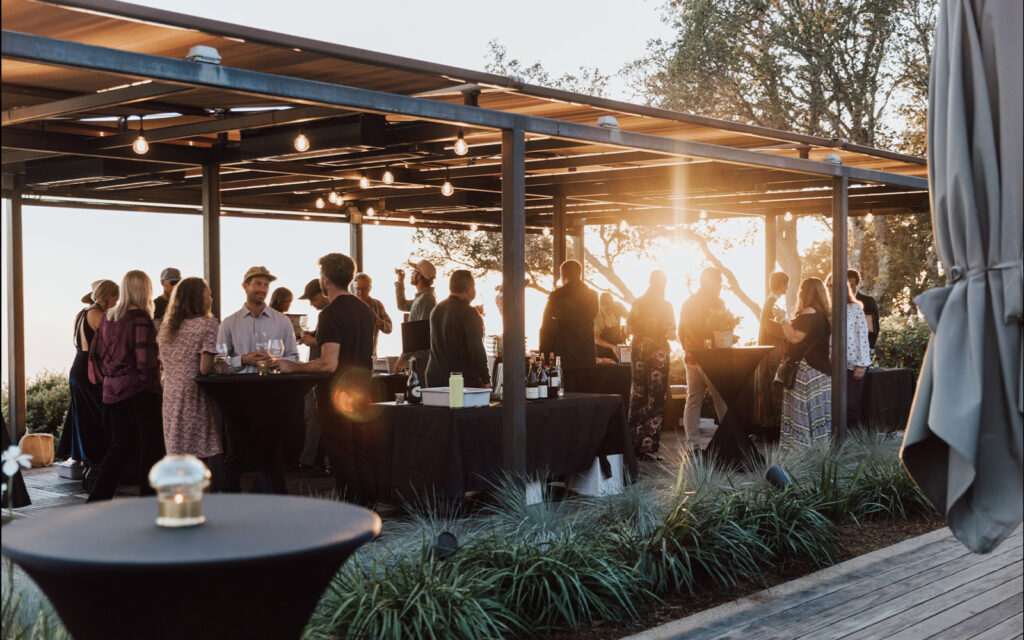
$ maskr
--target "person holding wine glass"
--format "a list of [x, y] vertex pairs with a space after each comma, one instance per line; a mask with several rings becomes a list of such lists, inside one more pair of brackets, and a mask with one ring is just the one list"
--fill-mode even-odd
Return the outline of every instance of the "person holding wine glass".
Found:
[[253, 266], [246, 271], [242, 285], [246, 295], [246, 302], [240, 310], [226, 317], [221, 324], [217, 342], [227, 345], [228, 353], [232, 367], [244, 373], [256, 373], [261, 366], [266, 367], [272, 359], [269, 353], [269, 340], [280, 339], [284, 346], [283, 360], [298, 360], [298, 353], [292, 322], [284, 315], [265, 304], [270, 283], [276, 279], [265, 266]]

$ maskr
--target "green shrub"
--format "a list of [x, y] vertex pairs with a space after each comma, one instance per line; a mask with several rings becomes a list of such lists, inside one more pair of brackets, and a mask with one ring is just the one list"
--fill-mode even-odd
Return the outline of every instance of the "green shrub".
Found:
[[921, 318], [896, 315], [881, 318], [880, 333], [876, 346], [876, 356], [880, 366], [912, 369], [916, 376], [920, 370], [930, 336], [930, 331], [926, 322]]
[[[27, 389], [26, 425], [28, 432], [40, 432], [53, 433], [59, 437], [70, 400], [70, 390], [67, 375], [62, 373], [44, 371], [28, 382]], [[9, 391], [5, 384], [2, 396], [2, 409], [5, 421], [9, 421]]]
[[828, 566], [834, 562], [837, 546], [837, 540], [834, 524], [820, 511], [825, 504], [822, 498], [813, 491], [802, 490], [797, 484], [780, 491], [769, 487], [748, 492], [745, 519], [748, 527], [755, 532], [757, 539], [771, 551], [770, 560], [776, 567], [784, 568], [795, 563], [809, 562], [818, 567]]

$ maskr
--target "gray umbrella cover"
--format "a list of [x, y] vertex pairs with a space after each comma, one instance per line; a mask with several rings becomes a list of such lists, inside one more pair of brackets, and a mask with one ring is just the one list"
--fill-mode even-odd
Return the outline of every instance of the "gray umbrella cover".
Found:
[[1020, 0], [944, 0], [940, 10], [931, 70], [929, 116], [929, 165], [932, 219], [937, 249], [947, 276], [947, 286], [923, 292], [916, 301], [932, 332], [900, 455], [907, 469], [947, 522], [957, 539], [977, 553], [988, 553], [1013, 532], [1022, 520], [1024, 405], [1022, 336], [1024, 313], [1022, 175], [1022, 101], [1024, 5]]

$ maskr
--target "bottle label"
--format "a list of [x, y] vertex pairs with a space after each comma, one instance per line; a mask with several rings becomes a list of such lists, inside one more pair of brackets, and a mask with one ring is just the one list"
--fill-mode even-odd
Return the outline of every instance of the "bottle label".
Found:
[[551, 386], [556, 388], [561, 386], [561, 382], [560, 377], [556, 376], [555, 376], [551, 378]]
[[539, 392], [537, 387], [526, 387], [526, 398], [529, 400], [534, 400], [539, 399]]
[[548, 397], [548, 390], [547, 386], [543, 386], [538, 387], [539, 397], [539, 399], [547, 399]]

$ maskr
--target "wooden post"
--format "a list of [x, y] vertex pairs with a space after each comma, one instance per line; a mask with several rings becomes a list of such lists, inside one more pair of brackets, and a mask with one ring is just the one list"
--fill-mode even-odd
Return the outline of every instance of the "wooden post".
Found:
[[363, 270], [364, 266], [364, 255], [363, 226], [362, 213], [357, 210], [350, 213], [349, 224], [349, 250], [350, 256], [355, 263], [357, 272]]
[[566, 259], [566, 225], [565, 212], [566, 198], [564, 194], [556, 194], [553, 199], [553, 282], [557, 283], [559, 276], [559, 267]]
[[832, 293], [832, 397], [831, 401], [833, 438], [835, 443], [841, 443], [847, 435], [847, 309], [848, 287], [846, 274], [847, 270], [848, 232], [848, 176], [833, 177], [832, 218], [833, 240], [833, 251], [832, 270], [833, 276]]
[[770, 294], [769, 283], [771, 274], [775, 271], [777, 259], [777, 228], [776, 217], [774, 213], [764, 215], [765, 255], [765, 299]]
[[503, 307], [503, 371], [502, 454], [503, 466], [507, 471], [517, 474], [524, 474], [526, 469], [525, 355], [524, 350], [525, 332], [525, 139], [523, 129], [502, 130], [502, 175]]
[[216, 318], [221, 318], [221, 292], [220, 233], [221, 201], [219, 171], [219, 163], [208, 163], [203, 165], [202, 174], [202, 206], [203, 224], [204, 276], [211, 289], [212, 297], [212, 313]]
[[8, 371], [9, 411], [9, 430], [12, 442], [17, 443], [20, 435], [26, 430], [26, 412], [27, 402], [25, 364], [23, 262], [22, 188], [23, 182], [21, 176], [16, 176], [11, 196], [6, 202], [5, 217], [7, 232], [4, 244], [5, 262], [4, 268], [5, 272], [4, 285], [8, 294], [6, 341]]

